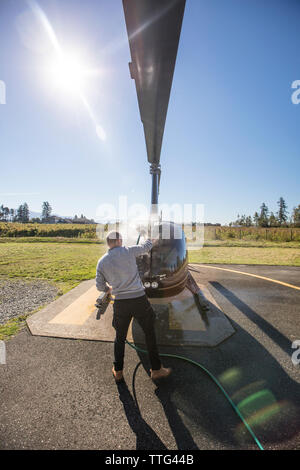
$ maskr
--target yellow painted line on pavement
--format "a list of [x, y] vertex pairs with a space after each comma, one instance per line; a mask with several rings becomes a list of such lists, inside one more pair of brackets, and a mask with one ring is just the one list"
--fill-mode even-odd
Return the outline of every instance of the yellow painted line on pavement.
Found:
[[218, 267], [214, 266], [204, 265], [199, 265], [197, 264], [196, 266], [205, 268], [216, 269], [245, 275], [265, 280], [282, 285], [288, 287], [298, 290], [300, 290], [300, 287], [274, 279], [254, 274], [236, 270], [225, 268]]
[[89, 289], [77, 299], [52, 319], [49, 323], [54, 324], [59, 324], [80, 325], [84, 324], [86, 321], [95, 310], [96, 309], [95, 304], [96, 300], [99, 295], [98, 291], [96, 287], [97, 286], [93, 286]]

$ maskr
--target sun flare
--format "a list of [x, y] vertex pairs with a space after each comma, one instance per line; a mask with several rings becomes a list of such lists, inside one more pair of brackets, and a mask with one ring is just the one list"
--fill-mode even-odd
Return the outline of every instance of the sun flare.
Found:
[[50, 80], [54, 87], [66, 92], [82, 92], [84, 87], [86, 83], [85, 79], [87, 74], [87, 70], [85, 66], [81, 61], [79, 57], [74, 54], [62, 54], [53, 61], [49, 67], [49, 76]]

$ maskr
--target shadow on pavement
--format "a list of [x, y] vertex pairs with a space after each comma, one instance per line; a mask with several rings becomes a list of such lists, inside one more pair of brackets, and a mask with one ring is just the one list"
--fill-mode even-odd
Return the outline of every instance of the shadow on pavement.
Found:
[[141, 415], [139, 409], [132, 396], [125, 382], [120, 382], [122, 383], [117, 384], [119, 395], [119, 397], [122, 402], [127, 419], [130, 426], [132, 430], [136, 435], [136, 450], [166, 450], [166, 447], [153, 430], [144, 420]]
[[[249, 424], [265, 448], [272, 448], [274, 443], [283, 443], [291, 439], [298, 440], [294, 447], [300, 447], [300, 385], [291, 378], [269, 351], [250, 334], [235, 322], [231, 321], [237, 333], [215, 348], [197, 347], [161, 347], [160, 352], [181, 355], [200, 363], [215, 375]], [[162, 405], [179, 449], [208, 448], [258, 448], [242, 422], [218, 387], [204, 371], [184, 361], [172, 358], [163, 358], [164, 365], [173, 367], [173, 375], [160, 385], [155, 392]], [[277, 341], [286, 352], [287, 339], [270, 324], [271, 338]], [[137, 353], [146, 371], [150, 370], [147, 354]], [[260, 317], [244, 303], [243, 307], [255, 320], [259, 321]], [[267, 331], [268, 323], [262, 319], [260, 323]], [[140, 396], [140, 408], [147, 407]], [[145, 348], [140, 342], [140, 335], [137, 344]], [[237, 303], [237, 298], [233, 295], [232, 300]]]
[[192, 436], [188, 429], [183, 422], [178, 412], [178, 410], [175, 404], [172, 400], [172, 393], [168, 387], [157, 387], [155, 393], [162, 405], [171, 430], [175, 439], [177, 445], [177, 449], [182, 450], [199, 450], [199, 449]]
[[289, 355], [291, 355], [291, 341], [272, 325], [258, 314], [255, 311], [239, 298], [231, 291], [218, 282], [213, 281], [209, 283], [222, 295], [231, 303], [250, 320], [256, 324], [267, 335], [285, 352]]

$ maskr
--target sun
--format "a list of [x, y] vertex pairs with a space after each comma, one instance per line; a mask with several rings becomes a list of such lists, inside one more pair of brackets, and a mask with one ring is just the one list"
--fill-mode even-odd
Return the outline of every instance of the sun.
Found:
[[86, 83], [87, 69], [83, 62], [81, 61], [79, 56], [74, 53], [61, 53], [54, 59], [48, 68], [49, 78], [53, 86], [57, 89], [59, 89], [65, 92], [77, 93], [81, 93], [84, 88]]

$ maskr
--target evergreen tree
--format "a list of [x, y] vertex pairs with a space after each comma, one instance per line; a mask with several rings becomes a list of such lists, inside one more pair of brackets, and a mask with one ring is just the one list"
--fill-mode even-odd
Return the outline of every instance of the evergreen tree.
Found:
[[25, 223], [29, 222], [29, 208], [27, 203], [25, 202], [23, 205], [22, 222]]
[[17, 210], [16, 215], [16, 221], [18, 222], [22, 222], [23, 216], [23, 205], [20, 205]]
[[3, 220], [6, 221], [8, 220], [9, 213], [10, 211], [8, 207], [3, 207]]
[[245, 226], [246, 224], [246, 217], [244, 213], [243, 216], [242, 214], [239, 222], [239, 225]]
[[277, 203], [279, 207], [277, 214], [279, 223], [281, 225], [287, 222], [288, 216], [287, 206], [282, 196], [279, 200]]
[[255, 226], [258, 226], [259, 224], [259, 216], [258, 212], [255, 212], [253, 218]]
[[15, 219], [18, 222], [25, 223], [29, 222], [29, 208], [27, 203], [26, 202], [22, 205], [20, 205], [18, 209], [16, 214]]
[[262, 203], [261, 207], [260, 208], [261, 211], [259, 217], [259, 221], [258, 219], [259, 226], [263, 227], [267, 227], [268, 225], [268, 215], [269, 211], [268, 208], [265, 203]]
[[249, 227], [253, 225], [252, 221], [252, 217], [250, 215], [246, 217], [246, 221], [245, 222], [247, 227]]
[[52, 209], [49, 202], [45, 201], [42, 206], [42, 221], [45, 222], [50, 218]]
[[270, 227], [274, 227], [278, 226], [278, 220], [272, 211], [269, 218], [269, 225]]
[[295, 227], [300, 227], [300, 204], [296, 207], [294, 207], [292, 217], [293, 223]]

